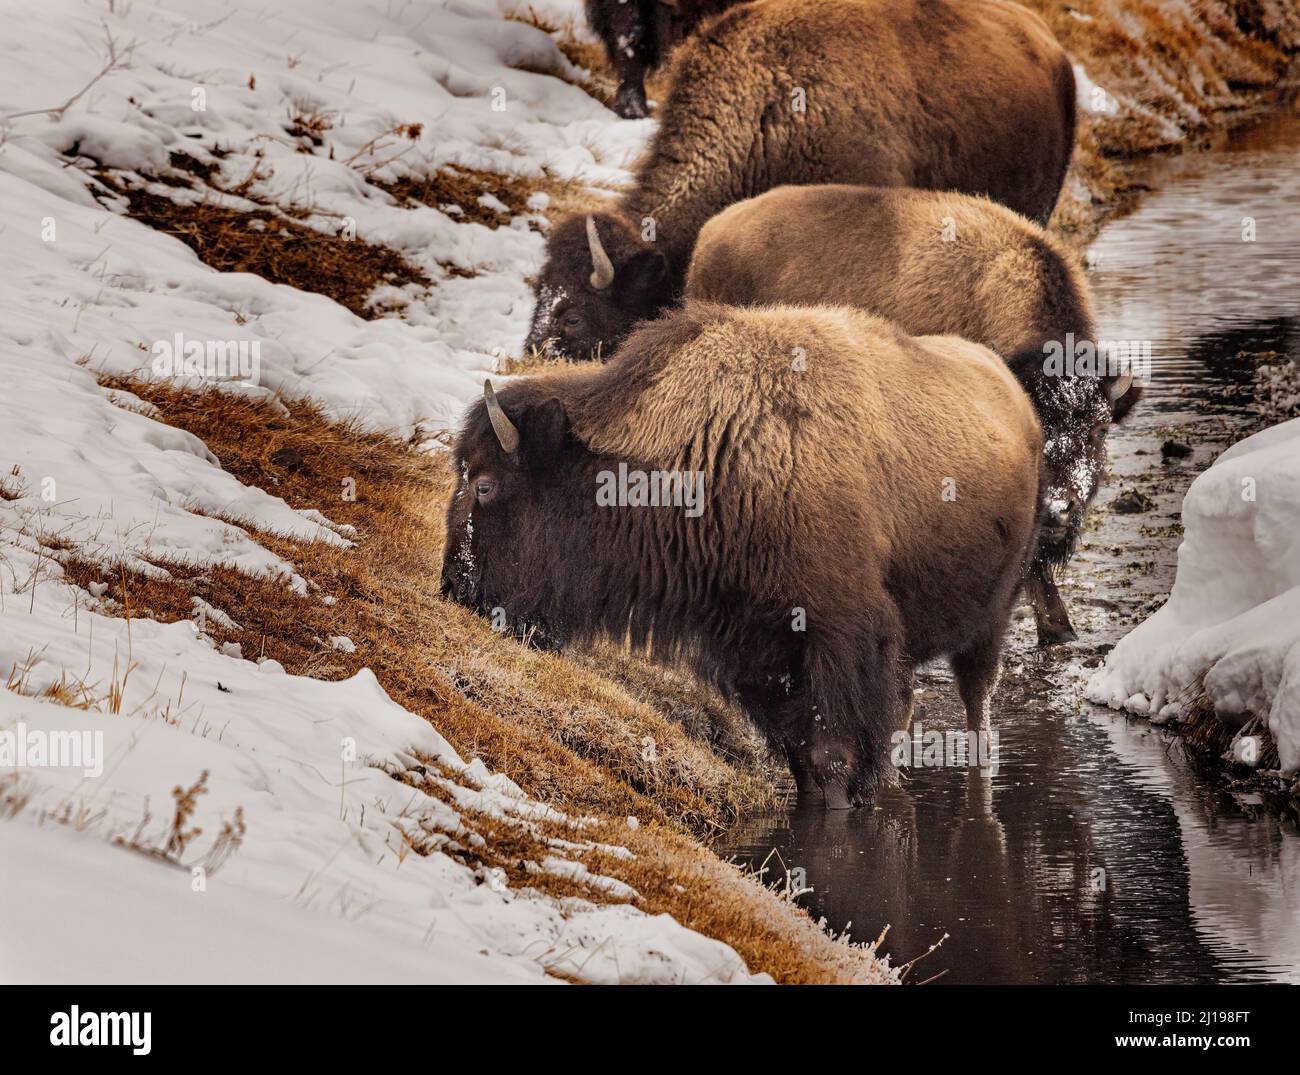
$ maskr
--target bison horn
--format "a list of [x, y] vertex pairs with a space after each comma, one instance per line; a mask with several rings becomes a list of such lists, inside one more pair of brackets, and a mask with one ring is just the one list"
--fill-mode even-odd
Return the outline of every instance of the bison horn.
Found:
[[506, 415], [496, 397], [490, 381], [484, 380], [484, 400], [487, 413], [494, 431], [504, 451], [511, 454], [515, 453], [519, 447], [520, 437], [518, 430]]
[[1133, 384], [1133, 378], [1131, 374], [1125, 373], [1110, 384], [1108, 392], [1108, 396], [1111, 403], [1115, 402], [1124, 396], [1131, 388]]
[[612, 262], [601, 244], [594, 218], [588, 214], [586, 218], [586, 230], [593, 266], [593, 271], [590, 277], [590, 285], [597, 290], [605, 290], [614, 283], [615, 270]]

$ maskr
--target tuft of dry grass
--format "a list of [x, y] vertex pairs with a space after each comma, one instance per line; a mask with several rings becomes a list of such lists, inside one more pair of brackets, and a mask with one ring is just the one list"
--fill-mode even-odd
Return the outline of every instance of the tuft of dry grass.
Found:
[[537, 348], [533, 348], [517, 356], [502, 356], [497, 363], [497, 373], [504, 375], [526, 375], [542, 373], [570, 363], [569, 359], [548, 357]]
[[309, 152], [323, 145], [325, 134], [334, 127], [335, 114], [301, 101], [295, 101], [289, 108], [284, 127], [285, 133], [291, 137], [302, 142], [302, 152]]
[[1260, 769], [1277, 769], [1280, 763], [1277, 748], [1264, 720], [1253, 716], [1243, 725], [1229, 723], [1220, 717], [1202, 682], [1198, 681], [1190, 690], [1191, 700], [1177, 729], [1182, 740], [1193, 753], [1212, 759], [1219, 759], [1228, 751], [1238, 734], [1255, 735], [1261, 737], [1262, 749], [1256, 765]]
[[[444, 456], [421, 454], [407, 443], [326, 419], [308, 402], [283, 401], [288, 410], [218, 391], [192, 392], [121, 378], [104, 378], [108, 388], [127, 389], [160, 409], [159, 418], [200, 436], [240, 481], [273, 489], [293, 506], [315, 508], [357, 529], [357, 548], [296, 541], [281, 534], [257, 533], [258, 540], [294, 565], [316, 594], [330, 594], [336, 603], [296, 594], [279, 578], [249, 576], [226, 567], [166, 560], [167, 577], [113, 570], [58, 553], [70, 582], [108, 581], [109, 608], [166, 621], [192, 617], [195, 596], [226, 612], [243, 630], [204, 625], [216, 642], [239, 642], [246, 657], [272, 656], [293, 673], [340, 679], [369, 666], [395, 701], [429, 720], [465, 758], [477, 756], [539, 800], [585, 822], [580, 834], [541, 826], [512, 826], [496, 817], [466, 817], [484, 841], [458, 840], [460, 855], [473, 865], [502, 868], [513, 882], [559, 898], [611, 899], [588, 884], [531, 870], [554, 838], [621, 845], [635, 852], [631, 860], [592, 849], [581, 858], [588, 868], [633, 887], [637, 906], [650, 913], [669, 913], [684, 924], [731, 944], [753, 968], [786, 982], [873, 981], [883, 977], [870, 949], [831, 938], [800, 909], [719, 859], [699, 841], [752, 810], [770, 808], [787, 794], [784, 773], [740, 712], [689, 678], [608, 646], [574, 657], [538, 652], [493, 631], [487, 621], [438, 597], [445, 506], [452, 480]], [[301, 452], [302, 464], [284, 469], [271, 460], [284, 447]], [[328, 646], [332, 635], [347, 635], [358, 647], [351, 655]], [[432, 770], [420, 786], [432, 794], [446, 793]]]
[[22, 476], [18, 465], [14, 464], [8, 474], [0, 474], [0, 499], [7, 500], [16, 500], [25, 495], [26, 480]]
[[[513, 216], [534, 212], [527, 204], [532, 194], [541, 193], [548, 195], [548, 204], [539, 212], [550, 218], [573, 211], [600, 207], [601, 195], [592, 188], [573, 181], [510, 175], [456, 165], [449, 165], [425, 178], [405, 176], [395, 180], [382, 180], [372, 176], [368, 181], [387, 192], [402, 205], [425, 205], [437, 208], [453, 206], [461, 210], [456, 219], [462, 222], [474, 222], [493, 228], [508, 225]], [[505, 212], [479, 200], [488, 195], [507, 207]]]

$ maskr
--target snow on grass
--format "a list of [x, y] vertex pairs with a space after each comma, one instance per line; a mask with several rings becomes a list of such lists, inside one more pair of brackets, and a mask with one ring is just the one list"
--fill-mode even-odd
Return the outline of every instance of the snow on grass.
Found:
[[[1177, 577], [1168, 602], [1118, 644], [1086, 687], [1090, 700], [1165, 720], [1181, 715], [1200, 686], [1220, 718], [1236, 726], [1244, 725], [1251, 716], [1263, 717], [1276, 744], [1283, 773], [1300, 771], [1300, 418], [1260, 432], [1227, 449], [1189, 488], [1183, 506], [1184, 541], [1179, 551]], [[1251, 752], [1237, 750], [1237, 760], [1250, 761]]]
[[[410, 949], [393, 963], [393, 976], [413, 980], [538, 980], [550, 969], [596, 981], [750, 980], [741, 960], [726, 946], [691, 933], [666, 916], [647, 916], [630, 907], [523, 897], [441, 853], [415, 854], [411, 845], [442, 842], [462, 831], [458, 807], [512, 821], [568, 820], [476, 761], [466, 764], [431, 726], [391, 701], [368, 670], [338, 683], [286, 675], [276, 662], [255, 663], [218, 654], [191, 622], [110, 619], [87, 610], [90, 596], [50, 580], [19, 594], [8, 578], [0, 587], [0, 668], [15, 670], [0, 702], [0, 796], [13, 818], [0, 827], [6, 876], [24, 879], [5, 891], [4, 921], [25, 923], [0, 942], [0, 977], [9, 980], [309, 980], [318, 972], [330, 978], [384, 977], [382, 954]], [[99, 743], [76, 767], [13, 767], [15, 748], [38, 733], [86, 733]], [[457, 807], [391, 777], [419, 767], [415, 754], [435, 760], [457, 788]], [[175, 787], [189, 787], [205, 772], [205, 789], [182, 829], [200, 830], [179, 853], [168, 850]], [[622, 898], [632, 895], [565, 856], [563, 846], [539, 866]], [[267, 960], [262, 942], [290, 917], [300, 960], [280, 941], [271, 944], [289, 960]], [[233, 853], [221, 855], [217, 835], [238, 816], [244, 833]], [[34, 566], [33, 554], [9, 549], [9, 564], [23, 581]], [[76, 908], [77, 931], [55, 929], [60, 916]], [[53, 683], [75, 707], [42, 697]], [[352, 963], [355, 952], [374, 945], [370, 956]], [[92, 755], [103, 775], [86, 775]]]
[[[193, 620], [162, 625], [129, 610], [125, 569], [160, 577], [164, 563], [223, 564], [309, 592], [294, 566], [257, 543], [249, 529], [348, 548], [358, 536], [320, 509], [296, 510], [271, 492], [241, 484], [197, 437], [156, 421], [156, 409], [125, 388], [101, 389], [95, 372], [159, 374], [167, 346], [199, 344], [208, 364], [174, 371], [173, 384], [218, 380], [232, 393], [312, 397], [330, 415], [407, 436], [443, 431], [524, 334], [531, 300], [526, 280], [542, 260], [540, 197], [513, 215], [499, 198], [489, 203], [496, 226], [458, 220], [457, 207], [399, 203], [384, 185], [430, 180], [448, 165], [534, 182], [619, 185], [651, 126], [620, 121], [575, 85], [585, 79], [546, 32], [506, 15], [572, 28], [579, 21], [577, 0], [453, 0], [432, 4], [235, 4], [220, 12], [197, 0], [96, 7], [56, 0], [11, 6], [0, 71], [0, 384], [0, 760], [0, 919], [23, 927], [0, 932], [0, 979], [11, 981], [547, 981], [550, 974], [592, 981], [755, 981], [732, 948], [619, 902], [636, 893], [576, 860], [589, 849], [614, 858], [631, 852], [581, 840], [584, 822], [529, 799], [509, 779], [457, 754], [429, 724], [390, 700], [368, 669], [338, 683], [287, 675], [278, 661], [251, 662], [258, 639], [214, 647], [203, 625], [238, 629], [228, 612], [195, 598]], [[176, 237], [129, 218], [121, 190], [263, 214], [393, 250], [431, 283], [383, 289], [381, 316], [367, 321], [323, 296], [246, 273], [213, 271]], [[473, 869], [448, 851], [477, 837], [463, 811], [511, 826], [568, 825], [576, 839], [555, 839], [536, 871], [592, 892], [593, 900], [511, 891], [500, 871]], [[19, 763], [20, 743], [60, 739], [95, 752], [101, 772]], [[70, 554], [103, 570], [103, 580], [78, 588], [60, 568]], [[256, 367], [213, 367], [213, 355], [256, 355]]]
[[[261, 345], [261, 389], [310, 395], [336, 414], [359, 415], [372, 427], [403, 431], [447, 426], [500, 356], [518, 351], [532, 299], [524, 278], [540, 265], [544, 240], [527, 213], [498, 228], [463, 222], [433, 206], [402, 206], [369, 180], [425, 179], [451, 164], [514, 176], [618, 185], [644, 142], [650, 123], [617, 123], [611, 113], [575, 86], [536, 71], [564, 70], [567, 63], [550, 36], [525, 23], [502, 19], [491, 2], [405, 7], [396, 15], [383, 3], [239, 5], [218, 19], [204, 3], [177, 0], [162, 10], [126, 6], [125, 13], [92, 12], [76, 2], [35, 5], [13, 17], [25, 30], [10, 40], [0, 87], [0, 118], [13, 115], [0, 159], [0, 198], [7, 207], [5, 286], [22, 318], [2, 331], [17, 347], [34, 348], [36, 361], [89, 355], [93, 365], [121, 373], [150, 365], [152, 345], [181, 331], [192, 340], [240, 340]], [[168, 171], [173, 152], [213, 170], [213, 185], [242, 191], [239, 197], [219, 195], [210, 185], [189, 191], [154, 184], [149, 190], [248, 209], [259, 204], [306, 214], [302, 221], [332, 235], [345, 234], [392, 249], [435, 281], [431, 289], [382, 298], [403, 301], [402, 315], [370, 325], [325, 300], [246, 275], [212, 273], [182, 243], [103, 210], [90, 192], [107, 193], [82, 171], [101, 165], [134, 173], [141, 184]], [[100, 17], [126, 65], [107, 73], [60, 118], [28, 113], [58, 106], [99, 72], [105, 48]], [[320, 117], [319, 146], [289, 133], [303, 116]]]

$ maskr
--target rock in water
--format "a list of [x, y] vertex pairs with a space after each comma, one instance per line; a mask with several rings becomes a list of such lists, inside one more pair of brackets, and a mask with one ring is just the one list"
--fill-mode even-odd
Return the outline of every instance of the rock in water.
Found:
[[1111, 504], [1112, 510], [1122, 514], [1132, 514], [1150, 511], [1156, 505], [1150, 498], [1138, 490], [1130, 488], [1122, 491]]

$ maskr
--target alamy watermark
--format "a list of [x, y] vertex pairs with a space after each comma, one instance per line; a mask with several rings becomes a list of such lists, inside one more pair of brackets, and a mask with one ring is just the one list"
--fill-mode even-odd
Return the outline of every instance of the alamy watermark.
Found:
[[195, 378], [212, 381], [238, 381], [249, 387], [258, 386], [260, 379], [260, 340], [210, 340], [186, 339], [180, 331], [171, 339], [156, 340], [149, 349], [153, 357], [150, 369], [157, 378]]
[[1043, 370], [1046, 375], [1057, 377], [1117, 377], [1127, 373], [1139, 379], [1149, 379], [1152, 365], [1152, 349], [1150, 340], [1096, 340], [1076, 339], [1073, 333], [1067, 333], [1064, 340], [1050, 340], [1043, 344], [1044, 361]]
[[85, 778], [97, 778], [102, 774], [104, 753], [103, 732], [99, 730], [47, 730], [30, 728], [20, 720], [14, 730], [0, 729], [0, 768], [80, 768]]
[[54, 1046], [92, 1046], [131, 1047], [133, 1055], [148, 1055], [151, 1051], [151, 1012], [111, 1012], [83, 1011], [76, 1005], [72, 1005], [69, 1011], [57, 1011], [50, 1016], [50, 1044]]
[[703, 512], [705, 492], [705, 473], [698, 471], [644, 471], [628, 468], [627, 464], [620, 462], [617, 471], [603, 470], [597, 474], [596, 503], [603, 507], [668, 507], [682, 509], [687, 518], [698, 518]]
[[891, 735], [890, 762], [897, 768], [933, 768], [952, 767], [985, 769], [995, 776], [999, 760], [999, 734], [995, 729], [973, 730], [946, 729], [926, 731], [921, 723], [917, 722], [908, 730], [898, 730]]

